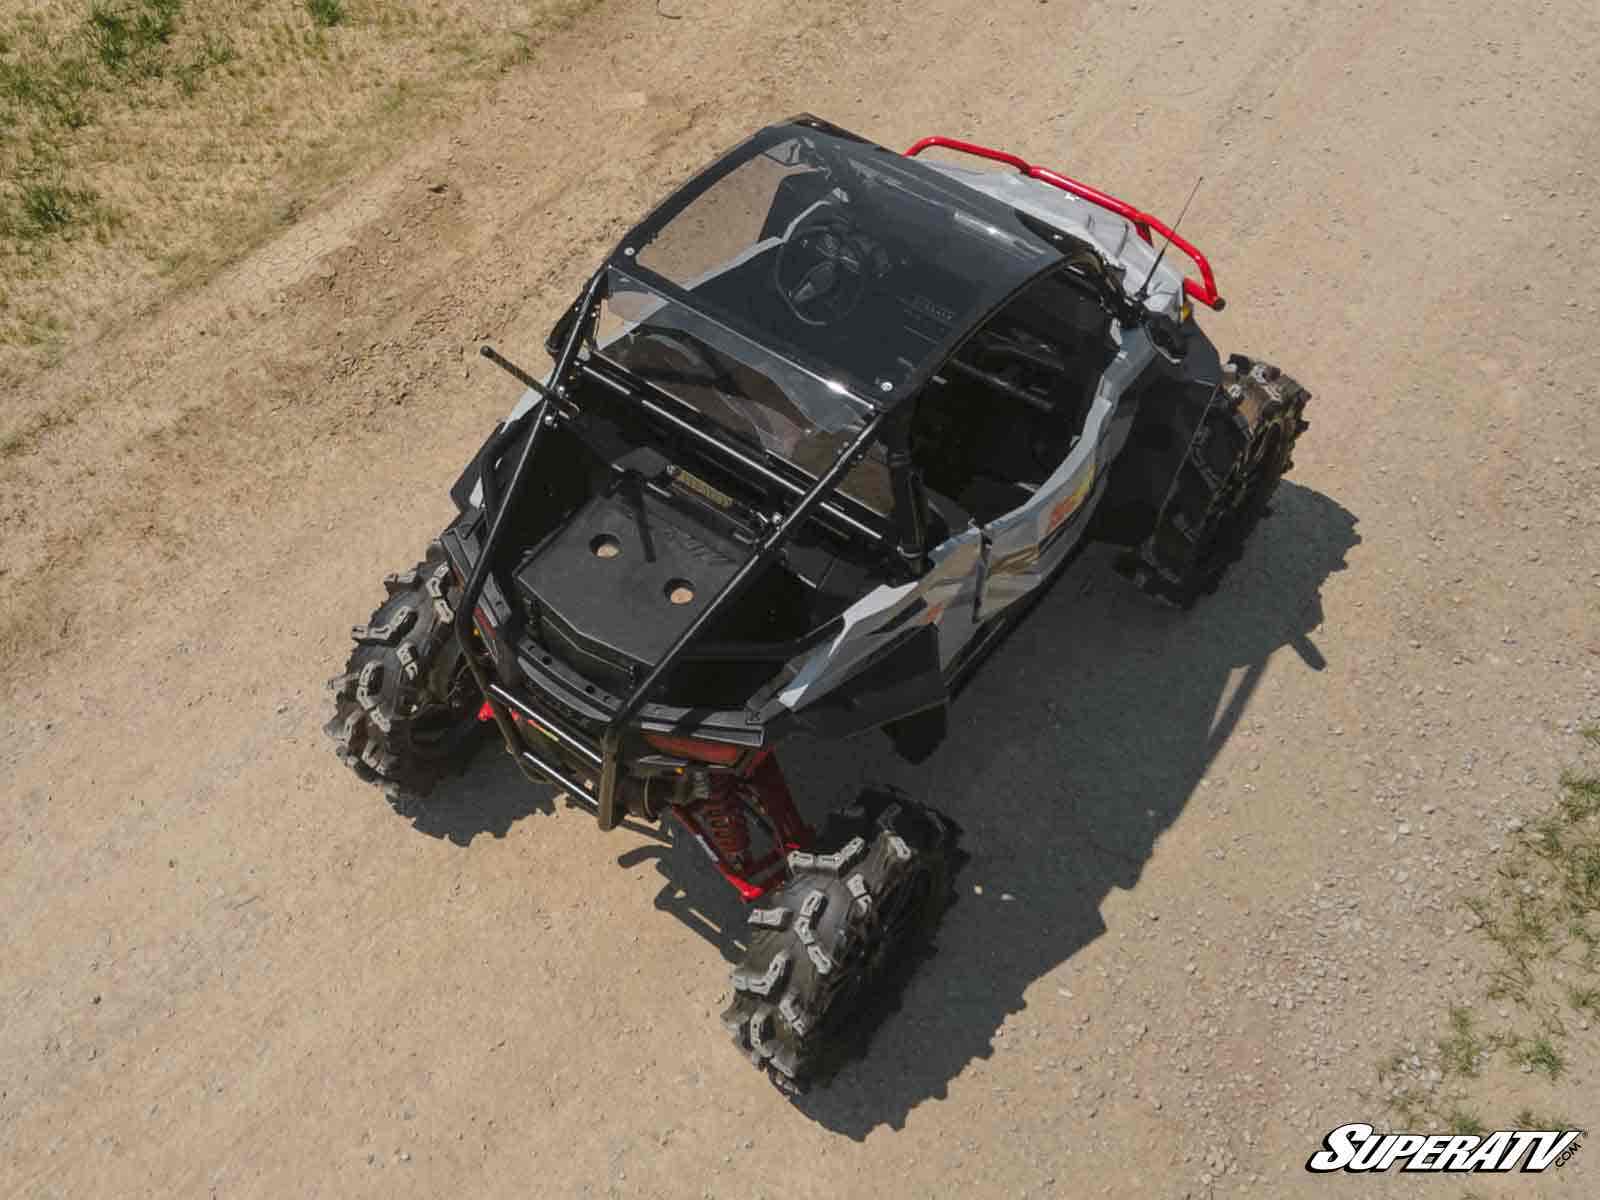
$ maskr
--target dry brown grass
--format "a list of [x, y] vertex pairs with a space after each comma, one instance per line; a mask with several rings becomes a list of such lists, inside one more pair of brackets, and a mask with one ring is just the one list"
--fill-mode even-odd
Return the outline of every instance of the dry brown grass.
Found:
[[541, 41], [596, 0], [456, 0], [442, 4], [408, 0], [21, 0], [20, 8], [0, 16], [0, 391], [52, 363], [72, 340], [121, 315], [142, 310], [172, 287], [192, 284], [293, 219], [331, 184], [369, 165], [434, 115], [461, 102], [500, 73], [532, 58]]

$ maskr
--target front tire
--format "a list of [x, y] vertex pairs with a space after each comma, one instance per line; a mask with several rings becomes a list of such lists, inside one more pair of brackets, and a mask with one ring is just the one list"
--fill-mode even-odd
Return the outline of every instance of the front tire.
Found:
[[411, 570], [389, 576], [384, 582], [390, 596], [366, 624], [351, 630], [356, 644], [343, 673], [328, 683], [335, 696], [335, 715], [324, 729], [335, 741], [337, 755], [364, 780], [386, 784], [412, 795], [426, 795], [444, 775], [461, 770], [481, 743], [482, 726], [475, 717], [482, 700], [453, 630], [454, 601], [459, 592], [439, 544], [432, 544], [424, 561]]
[[1302, 414], [1310, 393], [1275, 367], [1234, 354], [1224, 367], [1221, 381], [1192, 437], [1149, 537], [1118, 563], [1118, 569], [1148, 594], [1185, 609], [1216, 588], [1227, 568], [1240, 557], [1247, 537], [1264, 514], [1283, 474], [1290, 470], [1295, 441], [1307, 426]]
[[832, 816], [817, 844], [831, 853], [792, 853], [790, 880], [750, 914], [751, 942], [743, 962], [733, 971], [733, 999], [721, 1018], [739, 1048], [784, 1091], [793, 1095], [827, 1079], [858, 1049], [871, 1022], [860, 1018], [881, 1006], [909, 966], [925, 951], [950, 898], [956, 830], [933, 810], [890, 792], [865, 792], [852, 807]]

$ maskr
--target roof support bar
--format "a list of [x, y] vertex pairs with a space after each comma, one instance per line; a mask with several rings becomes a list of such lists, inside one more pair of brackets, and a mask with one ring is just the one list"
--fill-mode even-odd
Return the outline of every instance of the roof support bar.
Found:
[[[753, 455], [740, 450], [728, 441], [707, 433], [654, 399], [640, 388], [636, 390], [612, 377], [610, 371], [598, 369], [593, 363], [584, 363], [582, 369], [585, 374], [615, 392], [632, 400], [650, 413], [720, 456], [737, 463], [767, 483], [798, 497], [806, 494], [806, 486], [790, 479], [773, 470]], [[824, 518], [837, 523], [881, 546], [886, 540], [883, 533], [848, 513], [841, 505], [825, 501], [818, 508]]]

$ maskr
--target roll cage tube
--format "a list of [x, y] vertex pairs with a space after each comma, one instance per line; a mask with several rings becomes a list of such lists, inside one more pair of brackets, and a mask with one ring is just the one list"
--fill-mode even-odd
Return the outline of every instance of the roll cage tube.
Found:
[[910, 428], [915, 405], [907, 404], [894, 410], [893, 419], [886, 424], [884, 437], [893, 495], [893, 515], [897, 536], [896, 551], [903, 567], [918, 578], [925, 572], [927, 564], [929, 518], [927, 501], [920, 474], [911, 451]]
[[[491, 565], [516, 499], [525, 485], [541, 433], [550, 419], [553, 403], [565, 400], [570, 393], [568, 379], [578, 361], [579, 349], [598, 312], [597, 302], [606, 277], [603, 269], [589, 281], [567, 328], [548, 386], [534, 388], [541, 397], [529, 415], [532, 424], [502, 498], [489, 516], [488, 531], [454, 613], [454, 628], [470, 670], [510, 752], [524, 774], [538, 782], [553, 781], [573, 792], [575, 800], [596, 808], [602, 829], [613, 829], [620, 821], [616, 800], [622, 734], [666, 674], [689, 653], [694, 643], [773, 559], [796, 529], [806, 522], [875, 440], [888, 417], [883, 411], [874, 414], [818, 480], [799, 499], [619, 707], [601, 734], [599, 803], [593, 801], [565, 775], [532, 755], [524, 754], [506, 701], [507, 694], [490, 676], [472, 641], [475, 608], [491, 573]], [[483, 457], [479, 478], [485, 478], [494, 471], [493, 452]]]
[[766, 536], [751, 555], [676, 640], [619, 707], [601, 735], [602, 761], [598, 802], [598, 818], [601, 829], [613, 829], [622, 819], [616, 804], [621, 740], [624, 729], [641, 709], [652, 691], [718, 616], [738, 598], [763, 568], [769, 564], [791, 535], [838, 484], [876, 438], [888, 415], [880, 411], [871, 417], [825, 473]]
[[[540, 390], [540, 400], [531, 412], [531, 426], [500, 504], [489, 515], [489, 527], [472, 572], [465, 585], [454, 616], [454, 630], [464, 658], [489, 707], [509, 751], [526, 775], [530, 772], [519, 752], [520, 738], [504, 705], [493, 696], [489, 674], [474, 649], [472, 639], [475, 608], [490, 574], [495, 551], [506, 530], [507, 518], [528, 476], [528, 470], [554, 400], [565, 399], [569, 393], [567, 379], [577, 358], [583, 334], [596, 317], [599, 293], [606, 277], [603, 268], [591, 278], [580, 298], [547, 387]], [[481, 466], [480, 478], [485, 480], [494, 473], [493, 454], [489, 454]], [[485, 501], [490, 500], [492, 485], [485, 492]]]
[[[703, 430], [689, 420], [652, 397], [653, 391], [681, 404], [666, 393], [615, 364], [607, 362], [601, 366], [591, 361], [581, 364], [585, 375], [610, 390], [633, 401], [650, 414], [706, 449], [750, 472], [764, 483], [799, 497], [805, 495], [809, 485], [801, 483], [777, 472], [753, 455]], [[886, 545], [884, 533], [829, 500], [824, 500], [819, 509], [825, 517], [878, 545]]]

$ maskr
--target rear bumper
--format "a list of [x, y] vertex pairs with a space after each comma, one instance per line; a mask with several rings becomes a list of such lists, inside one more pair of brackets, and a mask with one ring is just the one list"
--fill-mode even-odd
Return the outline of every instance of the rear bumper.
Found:
[[[495, 671], [485, 702], [500, 706], [510, 717], [525, 743], [516, 749], [524, 761], [586, 803], [592, 804], [605, 757], [602, 736], [624, 699], [579, 674], [543, 647], [522, 628], [522, 620], [490, 579], [473, 613], [474, 626]], [[739, 770], [767, 745], [767, 728], [747, 711], [719, 711], [646, 703], [627, 727], [621, 751], [626, 776], [644, 778], [682, 774], [689, 766], [717, 771]], [[641, 737], [647, 731], [738, 746], [740, 757], [732, 766], [710, 766], [653, 752]], [[454, 571], [463, 579], [470, 575], [476, 562], [480, 525], [471, 511], [442, 533], [440, 540]]]

